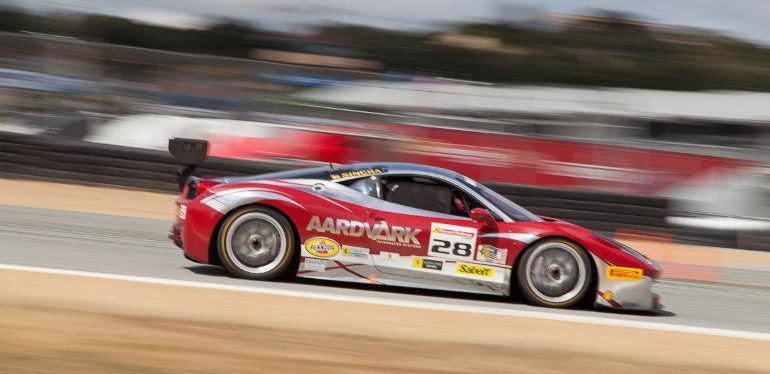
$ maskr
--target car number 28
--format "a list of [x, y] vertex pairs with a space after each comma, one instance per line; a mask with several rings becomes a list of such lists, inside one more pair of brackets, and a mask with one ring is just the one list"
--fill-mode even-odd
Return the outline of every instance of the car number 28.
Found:
[[469, 257], [472, 253], [471, 254], [472, 245], [467, 243], [455, 242], [453, 243], [448, 240], [434, 239], [432, 243], [433, 244], [430, 249], [431, 254], [441, 254], [458, 256], [463, 257]]
[[436, 223], [432, 223], [431, 228], [431, 234], [429, 242], [429, 256], [451, 258], [463, 260], [472, 259], [474, 254], [478, 230], [476, 228]]

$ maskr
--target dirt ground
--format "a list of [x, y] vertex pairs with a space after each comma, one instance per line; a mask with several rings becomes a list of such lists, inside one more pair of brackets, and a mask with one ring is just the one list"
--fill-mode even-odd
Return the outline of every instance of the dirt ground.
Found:
[[419, 373], [505, 372], [526, 373], [726, 373], [757, 373], [770, 371], [770, 342], [766, 342], [502, 316], [417, 309], [172, 286], [5, 270], [0, 272], [0, 373], [31, 373], [94, 372], [105, 373], [252, 373], [256, 372], [371, 373], [412, 372]]
[[78, 212], [117, 215], [144, 218], [171, 220], [174, 216], [176, 195], [110, 187], [85, 186], [69, 184], [9, 179], [0, 179], [0, 204], [38, 208], [54, 209]]

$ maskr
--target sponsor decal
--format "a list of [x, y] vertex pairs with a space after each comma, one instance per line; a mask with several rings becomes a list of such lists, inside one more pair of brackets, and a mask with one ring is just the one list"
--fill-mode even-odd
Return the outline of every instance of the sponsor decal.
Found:
[[606, 271], [606, 275], [608, 279], [628, 280], [633, 281], [640, 281], [643, 277], [643, 270], [638, 268], [621, 267], [613, 266], [608, 266]]
[[383, 222], [372, 225], [362, 222], [338, 218], [336, 219], [328, 217], [322, 219], [318, 216], [313, 216], [307, 226], [305, 230], [315, 232], [349, 236], [350, 237], [360, 237], [365, 235], [370, 239], [379, 243], [398, 246], [417, 248], [421, 247], [420, 243], [416, 236], [423, 230], [406, 227], [388, 225], [387, 223]]
[[[434, 224], [432, 230], [433, 233], [455, 236], [468, 239], [471, 238], [476, 234], [475, 230], [472, 232], [464, 230], [451, 229], [447, 228], [448, 225]], [[466, 229], [468, 228], [461, 227], [462, 229]], [[454, 226], [459, 227], [461, 226]]]
[[329, 238], [323, 237], [314, 237], [306, 241], [304, 245], [305, 249], [311, 254], [318, 257], [331, 257], [337, 254], [340, 249], [340, 245], [335, 241]]
[[369, 169], [364, 169], [352, 171], [347, 172], [335, 173], [330, 174], [330, 178], [333, 180], [351, 177], [362, 176], [382, 174], [384, 171], [379, 168], [371, 168]]
[[369, 249], [367, 248], [355, 247], [344, 245], [342, 247], [342, 256], [347, 257], [353, 257], [361, 259], [367, 259], [369, 255]]
[[310, 258], [305, 258], [304, 263], [304, 270], [310, 271], [323, 272], [325, 271], [327, 261], [322, 259]]
[[400, 258], [400, 254], [391, 252], [381, 251], [379, 254], [379, 256], [382, 261], [391, 262], [398, 262]]
[[432, 223], [428, 255], [434, 257], [440, 257], [463, 260], [473, 260], [475, 249], [478, 230], [472, 227], [459, 226], [437, 223]]
[[343, 245], [340, 253], [342, 261], [347, 262], [354, 263], [367, 264], [371, 264], [370, 258], [369, 254], [370, 252], [369, 248], [355, 247], [353, 246]]
[[505, 264], [507, 256], [507, 249], [503, 248], [497, 248], [490, 245], [483, 244], [478, 247], [476, 258], [477, 261], [488, 262], [498, 264]]
[[456, 273], [461, 274], [490, 278], [492, 278], [494, 274], [494, 269], [492, 268], [476, 265], [470, 264], [458, 263], [456, 269]]
[[186, 205], [180, 204], [177, 208], [177, 214], [180, 219], [186, 219], [187, 207]]
[[412, 266], [416, 268], [428, 269], [433, 270], [442, 270], [443, 266], [443, 261], [424, 258], [418, 257], [412, 257]]

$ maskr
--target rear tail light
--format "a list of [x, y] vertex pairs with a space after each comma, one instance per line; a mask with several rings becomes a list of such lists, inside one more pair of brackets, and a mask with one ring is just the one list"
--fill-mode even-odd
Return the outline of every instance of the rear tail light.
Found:
[[183, 196], [188, 200], [192, 199], [197, 195], [199, 179], [192, 177], [186, 186], [183, 191]]
[[186, 199], [192, 199], [209, 189], [223, 182], [218, 179], [210, 180], [204, 179], [192, 178], [186, 187], [186, 192], [183, 193]]

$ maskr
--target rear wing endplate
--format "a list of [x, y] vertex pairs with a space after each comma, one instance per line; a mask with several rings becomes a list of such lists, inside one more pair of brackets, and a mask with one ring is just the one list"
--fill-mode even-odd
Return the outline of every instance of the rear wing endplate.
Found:
[[182, 163], [186, 166], [176, 171], [177, 180], [180, 190], [182, 190], [188, 179], [197, 167], [206, 159], [208, 146], [208, 142], [205, 140], [182, 138], [171, 138], [168, 143], [168, 149], [173, 158]]

